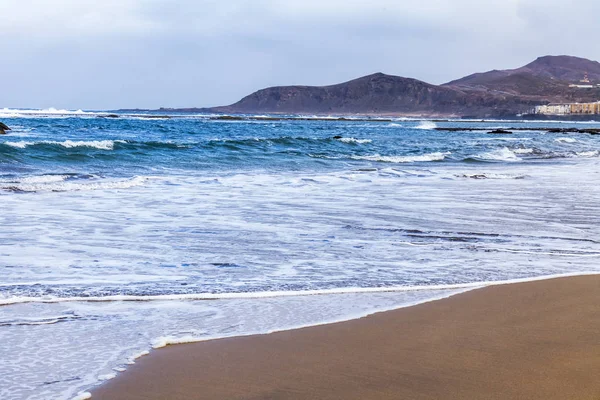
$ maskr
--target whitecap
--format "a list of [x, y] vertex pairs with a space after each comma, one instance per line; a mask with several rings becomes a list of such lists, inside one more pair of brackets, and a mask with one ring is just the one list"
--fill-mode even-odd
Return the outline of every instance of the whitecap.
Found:
[[1, 183], [34, 184], [46, 184], [51, 183], [62, 182], [72, 177], [68, 175], [41, 175], [39, 176], [30, 176], [22, 177], [17, 180], [0, 180]]
[[573, 138], [558, 138], [554, 141], [561, 143], [573, 143], [577, 142], [577, 140]]
[[429, 130], [433, 130], [438, 127], [437, 126], [433, 121], [423, 121], [414, 129]]
[[582, 152], [578, 152], [575, 154], [579, 157], [587, 158], [598, 157], [600, 153], [600, 151], [596, 150], [594, 151], [588, 151]]
[[125, 179], [95, 179], [82, 182], [66, 181], [58, 181], [42, 182], [26, 183], [22, 182], [14, 183], [5, 183], [6, 186], [1, 188], [7, 191], [20, 192], [66, 192], [75, 191], [98, 190], [125, 189], [143, 185], [148, 181], [149, 177], [141, 176]]
[[422, 155], [410, 156], [383, 156], [379, 155], [365, 156], [352, 156], [351, 159], [373, 161], [377, 162], [398, 163], [426, 162], [436, 161], [440, 161], [444, 160], [447, 156], [451, 154], [450, 152], [436, 152]]
[[338, 140], [345, 143], [350, 143], [365, 144], [370, 143], [373, 141], [369, 139], [358, 139], [350, 137], [348, 138], [342, 137], [344, 138], [336, 139]]
[[472, 158], [483, 160], [500, 161], [506, 161], [513, 162], [522, 160], [515, 154], [516, 153], [505, 147], [504, 148], [496, 150], [490, 152], [480, 153]]
[[13, 142], [6, 142], [3, 144], [17, 148], [25, 149], [30, 146], [38, 145], [42, 144], [53, 145], [58, 145], [66, 148], [87, 147], [94, 148], [102, 150], [113, 150], [115, 143], [127, 143], [123, 140], [108, 140], [86, 141], [80, 141], [66, 140], [61, 142], [57, 141], [51, 141], [29, 142], [25, 141]]

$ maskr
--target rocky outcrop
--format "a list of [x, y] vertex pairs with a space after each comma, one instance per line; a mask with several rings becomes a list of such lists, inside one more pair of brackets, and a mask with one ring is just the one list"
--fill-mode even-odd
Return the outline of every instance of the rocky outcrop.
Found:
[[6, 131], [12, 130], [7, 125], [1, 122], [0, 123], [0, 134], [6, 134]]

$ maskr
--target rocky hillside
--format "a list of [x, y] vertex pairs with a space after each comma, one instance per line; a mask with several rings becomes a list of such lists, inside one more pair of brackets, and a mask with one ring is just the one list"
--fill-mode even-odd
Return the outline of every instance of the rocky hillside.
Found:
[[546, 56], [539, 58], [533, 62], [523, 67], [511, 70], [495, 70], [483, 73], [478, 73], [447, 83], [444, 87], [453, 88], [465, 91], [482, 91], [492, 94], [517, 96], [535, 101], [542, 105], [551, 102], [584, 102], [600, 100], [600, 88], [589, 89], [573, 88], [568, 86], [572, 84], [588, 84], [582, 81], [587, 77], [590, 84], [600, 84], [600, 63], [581, 58], [568, 56]]
[[568, 87], [573, 83], [579, 83], [587, 76], [592, 83], [600, 83], [600, 63], [580, 58], [565, 56], [545, 56], [523, 67], [511, 70], [497, 70], [475, 74], [439, 86], [413, 79], [378, 73], [343, 83], [329, 86], [290, 86], [272, 87], [258, 91], [229, 106], [212, 108], [216, 112], [239, 113], [386, 114], [421, 116], [448, 116], [503, 117], [526, 112], [536, 105], [552, 102], [580, 102], [600, 100], [600, 88], [586, 89]]

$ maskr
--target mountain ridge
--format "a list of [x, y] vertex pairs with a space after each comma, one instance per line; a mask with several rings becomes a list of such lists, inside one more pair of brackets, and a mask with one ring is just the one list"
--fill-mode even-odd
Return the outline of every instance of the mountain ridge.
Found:
[[[526, 65], [515, 69], [495, 70], [472, 74], [441, 85], [435, 85], [412, 78], [390, 75], [379, 72], [341, 83], [324, 86], [312, 86], [300, 85], [268, 87], [251, 93], [237, 102], [227, 106], [215, 107], [201, 110], [222, 113], [323, 114], [363, 114], [444, 117], [507, 117], [526, 113], [538, 105], [560, 102], [590, 102], [600, 100], [600, 63], [583, 58], [562, 55], [540, 57]], [[571, 87], [575, 84], [594, 86], [590, 88]]]

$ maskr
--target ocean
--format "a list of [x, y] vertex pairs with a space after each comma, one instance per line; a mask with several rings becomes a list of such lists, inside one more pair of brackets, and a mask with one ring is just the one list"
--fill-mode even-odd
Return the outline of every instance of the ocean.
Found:
[[[86, 398], [88, 389], [112, 378], [150, 350], [170, 344], [268, 332], [344, 320], [446, 297], [489, 284], [600, 272], [600, 137], [587, 134], [546, 133], [535, 127], [600, 127], [595, 123], [499, 121], [325, 120], [310, 117], [294, 120], [216, 120], [204, 114], [119, 113], [118, 118], [102, 112], [0, 109], [0, 120], [14, 129], [0, 138], [0, 366], [0, 398], [4, 400]], [[435, 127], [523, 128], [511, 135], [491, 135], [484, 131], [439, 132]]]

